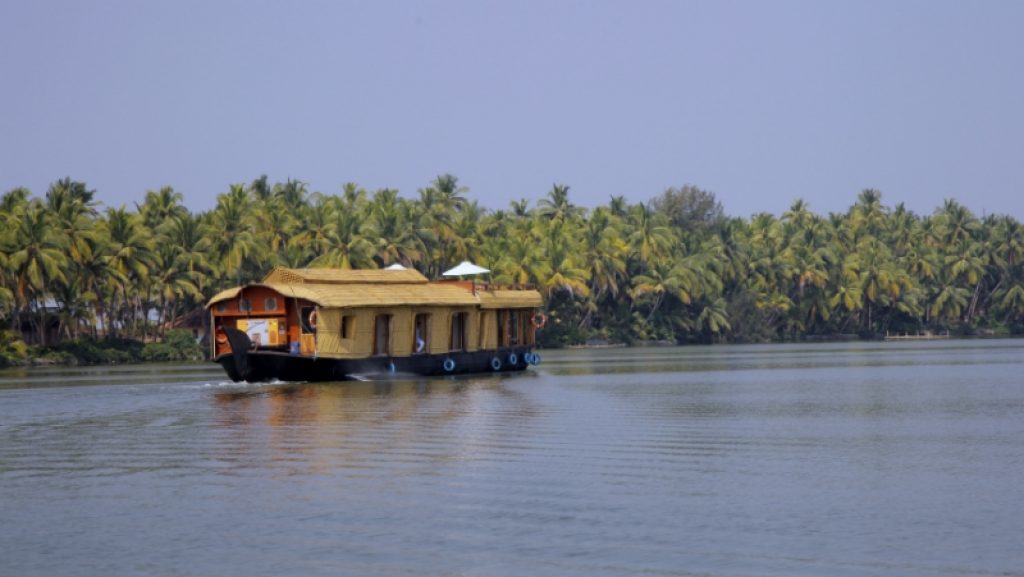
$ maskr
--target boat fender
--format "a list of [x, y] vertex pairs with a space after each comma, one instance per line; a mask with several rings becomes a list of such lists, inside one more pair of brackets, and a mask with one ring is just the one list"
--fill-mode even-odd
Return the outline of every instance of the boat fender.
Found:
[[531, 322], [535, 328], [540, 329], [544, 327], [546, 323], [547, 319], [546, 315], [542, 312], [538, 311], [531, 314]]
[[517, 365], [518, 361], [518, 357], [517, 357], [516, 353], [510, 353], [508, 357], [509, 364], [513, 366]]
[[541, 356], [537, 353], [531, 353], [531, 357], [529, 361], [533, 366], [539, 365], [541, 361]]
[[392, 374], [396, 374], [396, 368], [395, 364], [392, 360], [388, 365], [388, 372]]
[[501, 364], [502, 366], [501, 360], [496, 356], [491, 359], [490, 364], [491, 368], [495, 371], [499, 371], [501, 368]]
[[448, 357], [443, 363], [443, 367], [446, 372], [452, 372], [455, 368], [456, 364], [454, 360]]
[[316, 330], [317, 326], [318, 314], [316, 308], [309, 313], [308, 320], [308, 324], [311, 329]]

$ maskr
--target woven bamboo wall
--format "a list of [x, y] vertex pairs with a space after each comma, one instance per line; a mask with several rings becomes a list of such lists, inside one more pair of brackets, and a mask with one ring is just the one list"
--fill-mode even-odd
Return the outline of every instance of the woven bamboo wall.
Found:
[[[378, 309], [356, 309], [320, 308], [319, 313], [320, 320], [317, 327], [317, 337], [318, 353], [323, 356], [341, 358], [360, 358], [369, 356], [373, 354], [374, 328], [375, 318], [378, 313]], [[351, 317], [350, 338], [345, 339], [341, 338], [343, 317]]]
[[317, 352], [327, 356], [346, 356], [349, 340], [343, 342], [340, 337], [342, 310], [338, 309], [319, 309], [318, 316], [318, 320], [316, 332]]
[[[482, 326], [481, 313], [470, 307], [391, 307], [385, 308], [362, 308], [356, 309], [320, 308], [318, 315], [317, 338], [317, 353], [322, 356], [338, 358], [360, 358], [373, 355], [376, 317], [382, 314], [391, 315], [389, 348], [392, 356], [407, 356], [413, 353], [414, 343], [414, 321], [417, 314], [425, 313], [431, 315], [426, 337], [427, 344], [426, 351], [435, 355], [450, 352], [452, 315], [458, 312], [467, 313], [466, 328], [466, 350], [473, 351], [483, 348], [493, 348], [496, 341], [495, 313], [491, 311], [484, 312], [486, 327]], [[351, 338], [341, 339], [343, 318], [347, 316], [352, 316]], [[486, 337], [481, 340], [481, 330]]]
[[414, 314], [412, 309], [408, 308], [399, 308], [381, 312], [389, 312], [392, 314], [390, 335], [391, 339], [390, 348], [393, 356], [406, 356], [410, 355], [413, 349], [413, 336]]
[[455, 308], [432, 308], [431, 327], [431, 340], [429, 344], [429, 351], [434, 354], [443, 354], [450, 351], [452, 318], [455, 313], [463, 312], [467, 313], [466, 328], [466, 350], [473, 351], [478, 350], [479, 336], [479, 327], [478, 312], [470, 307], [457, 307]]
[[487, 350], [497, 348], [497, 311], [491, 310], [486, 310], [479, 313], [480, 319], [479, 325], [480, 331], [478, 342], [480, 344], [479, 348]]

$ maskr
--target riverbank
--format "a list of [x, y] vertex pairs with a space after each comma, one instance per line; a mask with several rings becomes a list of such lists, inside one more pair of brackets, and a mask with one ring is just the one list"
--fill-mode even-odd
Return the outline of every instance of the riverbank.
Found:
[[79, 366], [191, 360], [201, 360], [205, 358], [204, 348], [186, 330], [172, 330], [167, 332], [161, 342], [145, 343], [138, 340], [125, 338], [113, 338], [99, 339], [85, 338], [46, 347], [31, 347], [20, 341], [6, 337], [0, 343], [0, 368], [14, 366]]

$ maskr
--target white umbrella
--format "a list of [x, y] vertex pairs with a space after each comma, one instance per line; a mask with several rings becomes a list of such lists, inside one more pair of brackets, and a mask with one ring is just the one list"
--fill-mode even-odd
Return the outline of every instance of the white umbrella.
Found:
[[442, 273], [442, 276], [464, 276], [481, 274], [490, 272], [490, 270], [479, 266], [468, 261], [464, 261], [452, 269], [451, 269]]
[[399, 270], [397, 271], [408, 270], [402, 264], [398, 263], [395, 263], [385, 268], [384, 270]]

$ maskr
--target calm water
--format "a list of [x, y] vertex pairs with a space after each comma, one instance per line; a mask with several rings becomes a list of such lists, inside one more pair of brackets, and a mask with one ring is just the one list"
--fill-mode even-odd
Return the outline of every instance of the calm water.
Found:
[[1021, 576], [1024, 568], [1024, 340], [668, 348], [548, 352], [541, 367], [523, 375], [362, 383], [241, 385], [228, 383], [213, 364], [0, 372], [0, 575], [313, 576], [321, 575], [594, 576], [648, 575]]

